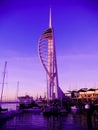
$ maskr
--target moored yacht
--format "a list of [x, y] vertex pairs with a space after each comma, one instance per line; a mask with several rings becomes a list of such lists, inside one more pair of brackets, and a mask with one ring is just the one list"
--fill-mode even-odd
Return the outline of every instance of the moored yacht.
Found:
[[28, 95], [24, 96], [18, 97], [19, 101], [19, 108], [18, 106], [19, 109], [24, 111], [25, 112], [41, 112], [42, 110], [42, 108], [41, 108], [37, 105], [33, 99], [33, 97], [31, 97]]
[[6, 73], [7, 61], [5, 61], [4, 70], [3, 74], [2, 87], [1, 92], [1, 96], [0, 109], [0, 120], [2, 120], [12, 117], [12, 115], [8, 110], [7, 108], [2, 108], [2, 104], [1, 106], [2, 102], [3, 92], [4, 89], [5, 79], [6, 74], [5, 76]]

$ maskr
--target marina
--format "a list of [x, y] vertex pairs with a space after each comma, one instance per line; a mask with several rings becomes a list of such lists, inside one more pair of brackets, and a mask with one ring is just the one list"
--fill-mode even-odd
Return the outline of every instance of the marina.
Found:
[[[34, 130], [74, 130], [72, 129], [79, 130], [88, 130], [88, 127], [86, 114], [82, 114], [76, 113], [78, 114], [70, 112], [65, 115], [58, 115], [44, 116], [42, 112], [39, 113], [35, 112], [36, 113], [31, 112], [27, 113], [27, 112], [25, 113], [21, 113], [13, 116], [15, 117], [11, 118], [10, 118], [4, 121], [0, 121], [0, 130], [23, 130], [21, 129], [27, 130], [25, 129]], [[97, 130], [98, 128], [98, 122], [97, 118], [95, 121], [94, 116], [92, 116], [92, 130]], [[7, 104], [3, 104], [3, 107], [11, 106], [8, 108], [11, 110], [15, 110], [17, 105], [18, 104], [14, 104], [12, 105], [5, 103]]]
[[[74, 130], [72, 129], [79, 130], [88, 130], [90, 125], [88, 123], [87, 118], [87, 113], [79, 113], [74, 111], [74, 112], [72, 111], [61, 114], [56, 114], [58, 113], [52, 114], [49, 113], [45, 115], [44, 116], [43, 111], [40, 111], [40, 112], [36, 110], [37, 111], [29, 111], [28, 109], [28, 112], [24, 111], [17, 111], [17, 103], [3, 103], [2, 106], [4, 108], [8, 108], [8, 110], [11, 114], [12, 111], [12, 117], [9, 117], [4, 120], [1, 120], [0, 123], [0, 130], [19, 130], [23, 129], [26, 130], [28, 127], [31, 130], [37, 130], [37, 129], [41, 130], [45, 129], [46, 130], [67, 130], [65, 129]], [[98, 115], [97, 118], [94, 114], [92, 115], [91, 116], [91, 121], [92, 129], [90, 129], [91, 130], [97, 130], [98, 128]]]

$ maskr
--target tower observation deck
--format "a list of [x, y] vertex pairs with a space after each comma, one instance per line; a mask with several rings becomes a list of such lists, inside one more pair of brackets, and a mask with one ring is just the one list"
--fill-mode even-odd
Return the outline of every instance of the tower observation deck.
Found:
[[50, 10], [49, 23], [49, 28], [45, 30], [41, 36], [40, 37], [38, 44], [38, 51], [40, 60], [46, 72], [47, 82], [47, 100], [60, 99], [63, 95], [64, 97], [64, 94], [60, 88], [59, 86], [58, 77], [57, 67], [56, 54], [55, 46], [54, 33], [52, 25], [51, 8]]

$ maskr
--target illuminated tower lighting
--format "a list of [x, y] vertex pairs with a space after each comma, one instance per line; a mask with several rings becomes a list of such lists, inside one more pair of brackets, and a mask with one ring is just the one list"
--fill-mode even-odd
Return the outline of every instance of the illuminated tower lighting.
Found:
[[54, 37], [54, 33], [52, 25], [52, 20], [51, 11], [51, 7], [50, 9], [49, 24], [49, 28], [43, 32], [43, 33], [40, 37], [38, 44], [38, 51], [40, 60], [46, 72], [47, 80], [47, 100], [59, 99], [61, 95], [61, 91], [60, 93], [61, 89], [59, 88], [58, 77], [57, 66], [56, 57], [55, 42]]

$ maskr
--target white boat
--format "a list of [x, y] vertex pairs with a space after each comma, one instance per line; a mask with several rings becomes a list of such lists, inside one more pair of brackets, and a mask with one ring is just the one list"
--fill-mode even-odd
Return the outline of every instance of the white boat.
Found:
[[71, 106], [71, 111], [75, 113], [78, 112], [79, 108], [76, 106]]
[[19, 101], [19, 108], [18, 106], [19, 110], [22, 110], [24, 112], [37, 112], [38, 113], [42, 111], [42, 108], [38, 106], [34, 100], [32, 99], [34, 98], [29, 96], [29, 95], [25, 95], [27, 96], [18, 97]]
[[19, 107], [18, 105], [19, 109], [21, 109], [32, 108], [35, 103], [32, 96], [31, 98], [29, 95], [25, 95], [25, 96], [18, 97], [19, 103]]
[[30, 108], [24, 108], [24, 110], [22, 111], [27, 112], [35, 112], [39, 113], [42, 112], [42, 108], [38, 107], [34, 107]]

